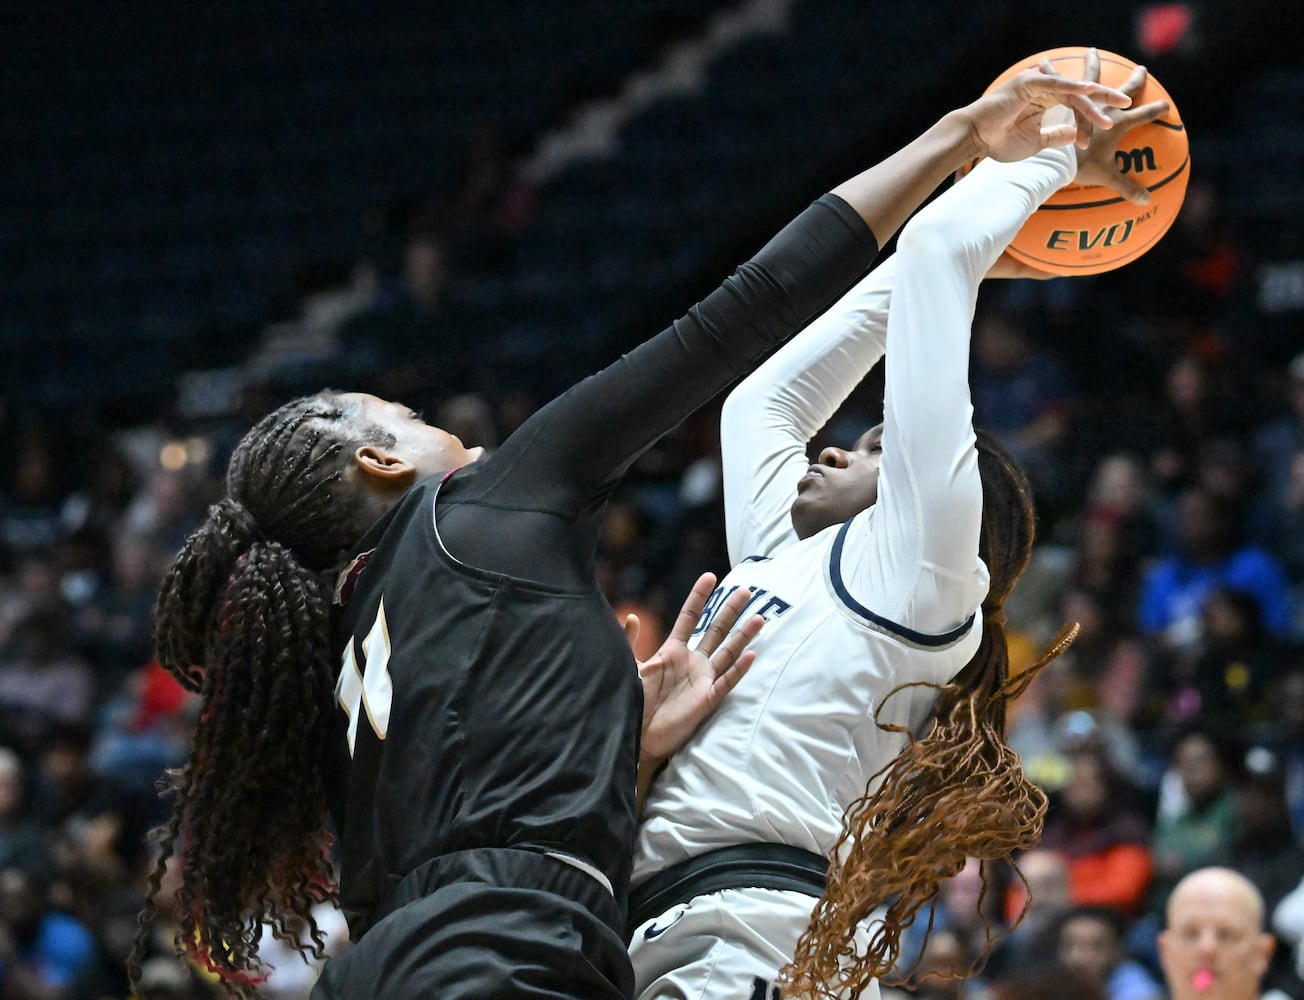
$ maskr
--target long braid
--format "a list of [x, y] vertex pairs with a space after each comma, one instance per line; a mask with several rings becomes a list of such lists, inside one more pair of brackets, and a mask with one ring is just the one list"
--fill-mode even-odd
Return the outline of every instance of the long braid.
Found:
[[171, 857], [182, 864], [178, 903], [177, 948], [205, 960], [233, 994], [254, 997], [262, 922], [304, 954], [322, 957], [325, 941], [311, 914], [312, 907], [336, 894], [329, 863], [325, 761], [329, 760], [335, 657], [330, 640], [330, 587], [326, 576], [367, 528], [360, 498], [341, 486], [353, 444], [393, 444], [393, 439], [377, 428], [355, 425], [338, 394], [326, 392], [289, 403], [260, 421], [239, 443], [227, 469], [227, 497], [211, 508], [206, 522], [190, 537], [163, 579], [155, 611], [157, 652], [162, 665], [203, 699], [191, 753], [184, 768], [169, 775], [174, 814], [160, 834], [162, 845], [130, 968], [134, 982], [165, 870]]
[[[939, 694], [926, 734], [918, 739], [905, 727], [878, 723], [881, 703], [874, 717], [880, 728], [906, 736], [906, 747], [871, 778], [865, 794], [846, 810], [840, 839], [833, 850], [827, 888], [797, 946], [794, 959], [781, 973], [787, 994], [825, 998], [857, 996], [873, 982], [892, 973], [900, 954], [901, 935], [926, 907], [932, 930], [932, 907], [944, 881], [958, 873], [970, 856], [983, 862], [1003, 860], [1039, 842], [1047, 803], [1045, 794], [1024, 776], [1018, 754], [1005, 743], [1005, 708], [1077, 636], [1077, 624], [1066, 627], [1032, 668], [1010, 679], [1003, 604], [1030, 559], [1035, 519], [1030, 488], [1017, 464], [988, 434], [978, 432], [978, 452], [984, 499], [980, 552], [991, 574], [979, 648], [953, 681], [945, 685], [917, 682], [897, 686], [884, 700], [909, 687], [929, 686]], [[881, 906], [886, 906], [861, 954], [857, 929]], [[974, 972], [985, 962], [986, 953], [975, 962]]]

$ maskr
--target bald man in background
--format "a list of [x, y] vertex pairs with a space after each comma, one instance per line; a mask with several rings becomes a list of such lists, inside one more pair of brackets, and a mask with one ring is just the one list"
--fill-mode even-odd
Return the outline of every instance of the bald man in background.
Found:
[[1158, 937], [1159, 956], [1172, 1000], [1258, 1000], [1276, 939], [1264, 930], [1264, 901], [1253, 883], [1231, 869], [1211, 867], [1196, 870], [1183, 878], [1172, 891], [1166, 907], [1166, 927]]

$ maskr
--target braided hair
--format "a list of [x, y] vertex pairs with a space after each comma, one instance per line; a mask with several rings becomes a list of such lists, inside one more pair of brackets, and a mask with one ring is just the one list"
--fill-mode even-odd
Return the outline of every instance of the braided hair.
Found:
[[[840, 838], [833, 850], [827, 888], [782, 975], [786, 993], [823, 998], [858, 996], [873, 980], [884, 978], [897, 963], [902, 932], [913, 924], [921, 908], [932, 906], [944, 881], [957, 874], [971, 856], [985, 862], [1005, 859], [1039, 842], [1047, 802], [1045, 794], [1024, 776], [1018, 754], [1004, 741], [1005, 710], [1038, 672], [1073, 642], [1078, 626], [1066, 627], [1032, 668], [1010, 679], [1003, 605], [1030, 558], [1034, 533], [1034, 510], [1029, 483], [1011, 456], [987, 433], [977, 432], [977, 449], [984, 504], [978, 551], [990, 570], [990, 589], [983, 603], [983, 631], [977, 652], [949, 685], [918, 682], [900, 685], [885, 697], [920, 684], [937, 688], [938, 696], [926, 734], [917, 739], [906, 727], [879, 723], [882, 729], [906, 735], [906, 748], [872, 777], [865, 794], [846, 809]], [[861, 955], [857, 937], [859, 925], [884, 904], [887, 908]], [[974, 972], [985, 962], [985, 954], [975, 961]]]
[[209, 510], [206, 521], [189, 537], [163, 579], [154, 611], [158, 659], [185, 687], [203, 696], [191, 754], [183, 768], [169, 773], [165, 791], [175, 797], [171, 818], [159, 834], [161, 845], [129, 970], [135, 983], [169, 857], [182, 862], [177, 893], [177, 949], [203, 961], [235, 995], [254, 997], [261, 923], [305, 955], [322, 956], [325, 942], [310, 908], [337, 895], [329, 863], [325, 762], [329, 759], [335, 663], [330, 638], [330, 576], [371, 522], [360, 493], [346, 484], [353, 450], [362, 444], [394, 445], [392, 434], [360, 421], [340, 394], [328, 390], [287, 404], [259, 421], [236, 446], [226, 473], [226, 496]]

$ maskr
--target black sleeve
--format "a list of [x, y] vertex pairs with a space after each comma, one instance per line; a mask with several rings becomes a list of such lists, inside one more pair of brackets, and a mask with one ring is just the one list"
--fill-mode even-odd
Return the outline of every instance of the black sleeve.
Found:
[[514, 432], [470, 485], [472, 496], [458, 490], [460, 498], [563, 514], [578, 512], [602, 496], [648, 447], [743, 374], [837, 299], [872, 263], [878, 249], [873, 234], [855, 211], [838, 196], [825, 195], [803, 212], [718, 288], [665, 330], [549, 403]]

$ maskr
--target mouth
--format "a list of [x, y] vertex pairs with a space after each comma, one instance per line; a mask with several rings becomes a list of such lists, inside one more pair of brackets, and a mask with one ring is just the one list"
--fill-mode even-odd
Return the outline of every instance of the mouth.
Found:
[[819, 466], [811, 466], [797, 483], [797, 491], [799, 495], [818, 481], [824, 479], [824, 472]]

